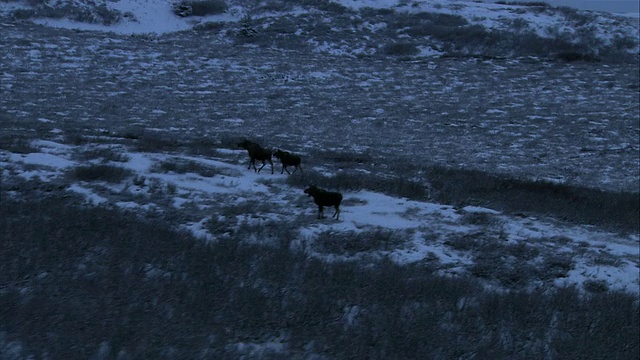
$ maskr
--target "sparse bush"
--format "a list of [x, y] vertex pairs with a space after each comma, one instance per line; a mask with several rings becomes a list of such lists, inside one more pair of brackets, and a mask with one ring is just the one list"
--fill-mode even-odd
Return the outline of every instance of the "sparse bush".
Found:
[[17, 20], [23, 20], [30, 19], [36, 16], [36, 11], [32, 9], [15, 9], [11, 14], [12, 17]]
[[557, 236], [543, 237], [537, 240], [537, 241], [541, 243], [545, 242], [550, 244], [550, 246], [556, 247], [565, 246], [572, 243], [574, 241], [569, 237], [561, 235]]
[[477, 52], [484, 53], [478, 50], [489, 50], [500, 41], [501, 34], [497, 32], [489, 32], [481, 25], [472, 25], [469, 26], [458, 28], [454, 31], [450, 32], [447, 34], [441, 34], [440, 39], [447, 39], [452, 42], [453, 42], [456, 49], [463, 49], [467, 48], [470, 53]]
[[160, 172], [164, 173], [171, 172], [180, 174], [189, 173], [193, 173], [198, 174], [204, 177], [214, 177], [220, 173], [217, 168], [198, 163], [197, 161], [185, 160], [187, 161], [178, 158], [174, 158], [169, 160], [165, 160], [154, 164], [150, 169], [151, 172]]
[[29, 139], [17, 137], [5, 137], [0, 139], [0, 148], [13, 153], [22, 154], [34, 153], [39, 151], [39, 149], [31, 144], [31, 140]]
[[298, 23], [294, 20], [287, 16], [275, 18], [255, 20], [247, 15], [241, 22], [241, 28], [235, 34], [237, 44], [248, 44], [257, 45], [263, 47], [277, 48], [285, 50], [295, 50], [299, 51], [305, 49], [309, 46], [304, 37], [301, 37], [295, 34], [299, 30]]
[[604, 280], [586, 280], [583, 284], [583, 288], [587, 291], [591, 293], [603, 293], [608, 291], [609, 290], [609, 286], [607, 284]]
[[425, 184], [407, 179], [402, 177], [390, 177], [370, 175], [365, 176], [361, 173], [345, 170], [339, 172], [332, 176], [327, 176], [312, 170], [305, 170], [304, 176], [288, 177], [287, 182], [291, 186], [302, 187], [312, 184], [322, 188], [340, 190], [350, 190], [357, 191], [365, 189], [417, 200], [425, 200], [430, 198], [429, 189]]
[[[27, 179], [17, 176], [13, 176], [8, 178], [4, 177], [0, 183], [0, 191], [7, 191], [20, 192], [22, 196], [27, 198], [35, 196], [38, 196], [43, 193], [48, 194], [64, 190], [66, 188], [66, 184], [61, 181], [51, 181], [45, 182], [41, 181], [39, 177], [34, 176]], [[11, 167], [3, 169], [6, 171], [13, 171]], [[0, 193], [0, 196], [7, 196], [3, 193]], [[0, 197], [3, 202], [5, 198]], [[29, 194], [26, 196], [23, 194]]]
[[228, 8], [226, 2], [222, 0], [205, 0], [201, 1], [193, 1], [189, 3], [192, 9], [192, 15], [197, 16], [203, 16], [220, 14], [225, 12]]
[[152, 132], [146, 132], [139, 135], [131, 133], [125, 134], [130, 139], [136, 140], [136, 150], [144, 152], [159, 152], [171, 150], [174, 151], [180, 146], [179, 140], [175, 138], [173, 134], [163, 134]]
[[[633, 347], [640, 325], [636, 295], [608, 291], [584, 297], [573, 287], [544, 292], [532, 291], [488, 292], [471, 279], [436, 276], [423, 264], [398, 265], [387, 259], [328, 263], [290, 250], [285, 240], [270, 246], [230, 240], [204, 244], [184, 232], [173, 231], [165, 219], [145, 220], [134, 213], [114, 211], [103, 207], [79, 207], [76, 199], [32, 194], [28, 201], [15, 201], [1, 193], [0, 214], [4, 226], [0, 234], [0, 283], [6, 284], [0, 294], [0, 314], [7, 337], [0, 331], [0, 343], [21, 343], [20, 354], [46, 353], [53, 358], [66, 358], [73, 347], [73, 356], [91, 358], [108, 338], [111, 351], [135, 358], [199, 358], [204, 354], [214, 358], [239, 357], [245, 353], [237, 344], [265, 344], [282, 337], [286, 344], [273, 355], [284, 358], [298, 357], [363, 358], [428, 358], [436, 353], [443, 358], [510, 358], [517, 352], [519, 357], [534, 358], [545, 351], [563, 358], [638, 358], [638, 347]], [[127, 327], [127, 337], [115, 336], [124, 323]], [[288, 238], [287, 231], [272, 232], [272, 236]], [[424, 341], [424, 333], [432, 334], [429, 341]]]
[[395, 43], [390, 43], [383, 46], [382, 50], [385, 55], [396, 56], [413, 56], [418, 54], [419, 50], [415, 44], [411, 43], [397, 42], [393, 42]]
[[475, 170], [452, 169], [440, 166], [434, 166], [424, 170], [432, 188], [431, 195], [433, 199], [442, 203], [479, 205], [490, 204], [492, 209], [510, 211], [523, 211], [529, 213], [547, 214], [552, 213], [558, 217], [584, 224], [595, 223], [636, 232], [640, 226], [640, 204], [637, 193], [611, 192], [563, 184], [512, 178]]
[[175, 195], [177, 191], [177, 186], [175, 183], [169, 182], [167, 183], [166, 184], [166, 190], [169, 195]]
[[511, 36], [497, 31], [489, 32], [483, 26], [479, 25], [453, 26], [443, 25], [436, 23], [423, 23], [419, 25], [413, 25], [403, 31], [413, 36], [428, 36], [438, 41], [442, 42], [442, 46], [451, 54], [472, 55], [477, 54], [490, 55], [505, 51], [497, 46], [504, 36]]
[[111, 161], [116, 162], [125, 162], [129, 161], [129, 156], [118, 151], [111, 147], [99, 147], [80, 152], [76, 156], [78, 160], [86, 161], [91, 160], [101, 159], [103, 163]]
[[535, 278], [535, 266], [529, 264], [512, 262], [507, 265], [495, 266], [496, 262], [504, 261], [505, 260], [495, 254], [491, 256], [479, 256], [474, 259], [474, 263], [470, 268], [470, 273], [473, 275], [491, 282], [495, 282], [501, 286], [512, 289], [522, 289], [528, 286]]
[[429, 23], [419, 22], [409, 27], [403, 28], [401, 32], [410, 36], [414, 38], [434, 36], [440, 32], [445, 31], [445, 28]]
[[199, 1], [189, 0], [183, 0], [173, 4], [173, 10], [176, 15], [182, 17], [215, 15], [223, 13], [229, 8], [224, 0], [203, 0]]
[[274, 233], [287, 232], [292, 228], [283, 221], [276, 221], [270, 218], [267, 214], [273, 211], [273, 204], [268, 202], [253, 200], [248, 200], [233, 204], [227, 204], [223, 206], [206, 222], [205, 226], [208, 231], [215, 236], [223, 235], [228, 238], [232, 236], [239, 240], [245, 240], [251, 236], [259, 238], [263, 237], [274, 239]]
[[64, 138], [64, 142], [68, 144], [71, 144], [77, 146], [86, 144], [88, 141], [82, 134], [74, 131], [70, 132], [65, 133]]
[[539, 256], [541, 252], [539, 248], [535, 246], [528, 245], [525, 241], [521, 241], [513, 245], [509, 245], [505, 247], [506, 253], [507, 253], [515, 258], [519, 261], [527, 261], [532, 260]]
[[133, 175], [132, 171], [128, 169], [116, 166], [101, 164], [95, 164], [93, 165], [81, 166], [73, 168], [68, 171], [68, 175], [74, 180], [85, 181], [105, 181], [111, 183], [118, 183]]
[[585, 26], [588, 23], [594, 21], [594, 16], [587, 12], [572, 7], [566, 6], [560, 6], [555, 9], [564, 15], [565, 19], [573, 23], [574, 26], [579, 27]]
[[141, 138], [141, 135], [138, 134], [133, 132], [126, 132], [121, 135], [122, 139], [137, 140]]
[[295, 19], [291, 19], [287, 17], [280, 17], [273, 20], [273, 21], [266, 30], [274, 36], [279, 35], [291, 35], [295, 33], [299, 29]]
[[258, 8], [256, 8], [256, 11], [263, 12], [286, 12], [292, 10], [295, 4], [290, 1], [284, 0], [273, 0], [266, 2], [262, 2], [258, 4]]
[[550, 7], [552, 6], [545, 2], [535, 1], [525, 1], [521, 2], [509, 1], [496, 1], [496, 4], [507, 5], [527, 6], [534, 7]]
[[230, 205], [226, 205], [222, 207], [220, 213], [225, 216], [233, 218], [238, 216], [247, 215], [256, 215], [261, 212], [266, 213], [273, 209], [273, 205], [267, 202], [254, 200], [247, 200], [234, 204]]
[[200, 156], [205, 157], [214, 157], [220, 155], [217, 149], [225, 145], [219, 142], [208, 137], [195, 137], [197, 138], [182, 140], [181, 146], [185, 148], [185, 150], [188, 154]]
[[387, 229], [376, 229], [362, 232], [342, 232], [328, 231], [320, 233], [313, 241], [313, 249], [321, 253], [340, 254], [352, 255], [362, 252], [371, 252], [394, 249], [406, 241], [409, 235]]
[[194, 30], [203, 31], [218, 32], [225, 28], [225, 23], [223, 22], [206, 22], [204, 23], [198, 24], [194, 26]]
[[25, 19], [35, 17], [41, 17], [58, 19], [61, 18], [66, 18], [76, 22], [94, 23], [106, 25], [112, 25], [121, 21], [122, 15], [119, 11], [110, 9], [104, 4], [100, 4], [92, 7], [82, 6], [85, 4], [78, 4], [71, 2], [60, 4], [53, 6], [47, 6], [46, 1], [30, 0], [31, 9], [20, 9], [13, 12], [14, 18]]
[[508, 37], [505, 41], [505, 45], [510, 43], [510, 50], [516, 54], [520, 54], [532, 56], [546, 57], [550, 57], [550, 49], [554, 49], [559, 46], [558, 41], [540, 37], [535, 32], [523, 30], [518, 34], [513, 36], [505, 35]]
[[308, 51], [309, 47], [309, 43], [304, 40], [304, 38], [296, 36], [276, 36], [273, 40], [271, 46], [275, 48], [281, 49], [287, 51]]
[[[491, 232], [480, 231], [475, 233], [467, 234], [446, 240], [444, 244], [455, 250], [463, 252], [468, 256], [473, 257], [473, 263], [468, 268], [470, 274], [510, 289], [525, 289], [533, 283], [538, 282], [549, 283], [558, 278], [564, 278], [574, 266], [572, 255], [555, 253], [555, 250], [547, 251], [541, 250], [539, 246], [531, 246], [524, 241], [513, 244], [504, 241]], [[534, 242], [538, 240], [530, 240]]]
[[329, 12], [335, 15], [343, 14], [349, 11], [349, 8], [337, 2], [329, 0], [303, 0], [298, 3], [304, 6], [310, 6], [322, 11]]
[[603, 251], [597, 251], [597, 250], [590, 254], [589, 259], [589, 263], [598, 266], [602, 266], [621, 267], [623, 264], [623, 260], [619, 257]]
[[110, 10], [104, 3], [94, 8], [94, 10], [97, 16], [98, 22], [104, 25], [112, 25], [117, 23], [122, 20], [122, 15], [119, 11]]
[[475, 245], [475, 249], [471, 254], [474, 258], [473, 264], [469, 268], [470, 273], [477, 277], [496, 282], [502, 286], [511, 289], [526, 289], [533, 281], [551, 280], [556, 278], [550, 278], [540, 274], [541, 271], [546, 273], [546, 269], [540, 271], [537, 264], [523, 260], [514, 256], [509, 256], [509, 250], [510, 246], [495, 241], [493, 242], [485, 242], [479, 245]]
[[432, 23], [439, 26], [454, 27], [459, 27], [466, 26], [469, 24], [468, 20], [464, 17], [460, 15], [447, 14], [443, 13], [422, 13], [425, 15], [416, 14], [416, 18], [417, 17], [427, 20]]
[[[569, 21], [573, 22], [577, 31], [575, 35], [564, 31], [560, 28], [551, 26], [547, 29], [548, 35], [543, 38], [530, 30], [527, 20], [520, 18], [513, 19], [509, 25], [509, 30], [503, 31], [495, 29], [489, 30], [478, 24], [471, 25], [464, 17], [455, 15], [424, 13], [409, 15], [397, 15], [392, 20], [388, 20], [389, 27], [402, 34], [406, 34], [412, 37], [427, 37], [436, 42], [450, 56], [461, 56], [478, 55], [490, 57], [525, 56], [534, 56], [567, 61], [597, 61], [604, 56], [611, 60], [620, 58], [611, 49], [613, 45], [608, 45], [598, 37], [595, 28], [589, 25], [593, 20], [592, 15], [575, 10], [560, 10]], [[630, 49], [634, 49], [634, 40], [628, 40], [619, 45]], [[630, 59], [628, 51], [622, 51], [617, 54], [626, 54], [625, 58]], [[535, 6], [540, 11], [544, 11], [548, 8], [543, 6]]]
[[620, 62], [635, 62], [638, 58], [638, 54], [636, 50], [638, 47], [638, 37], [622, 35], [614, 35], [614, 37], [609, 45], [602, 48], [598, 51], [598, 57], [604, 60]]
[[363, 18], [366, 18], [380, 16], [386, 16], [393, 15], [397, 12], [392, 8], [378, 8], [364, 7], [360, 9], [360, 12]]
[[132, 183], [137, 186], [142, 187], [144, 186], [146, 181], [146, 177], [141, 175], [137, 175], [137, 173], [133, 178]]
[[344, 166], [352, 166], [356, 164], [365, 164], [373, 162], [373, 157], [367, 152], [358, 153], [350, 152], [331, 151], [317, 154], [320, 157], [329, 161], [331, 161]]
[[440, 34], [447, 33], [459, 28], [465, 27], [470, 24], [467, 19], [462, 16], [438, 13], [423, 12], [415, 14], [399, 14], [393, 17], [389, 22], [389, 27], [416, 36], [433, 36]]
[[215, 237], [224, 236], [230, 236], [234, 231], [236, 225], [235, 221], [230, 221], [225, 216], [214, 214], [210, 219], [206, 221], [205, 226], [208, 233]]
[[574, 261], [571, 255], [567, 254], [560, 253], [555, 255], [543, 258], [543, 263], [540, 268], [544, 270], [543, 279], [548, 279], [563, 278], [568, 276], [568, 272], [574, 268]]
[[159, 195], [163, 195], [166, 188], [164, 183], [161, 179], [155, 178], [150, 178], [148, 182], [148, 190], [150, 194]]
[[456, 236], [445, 241], [444, 244], [456, 250], [461, 251], [471, 251], [485, 246], [487, 242], [486, 236], [484, 232], [478, 232], [474, 233], [465, 234], [460, 236]]
[[523, 18], [514, 18], [509, 25], [510, 28], [519, 33], [522, 32], [529, 27], [529, 22]]
[[561, 51], [556, 55], [558, 59], [566, 62], [587, 61], [597, 61], [597, 58], [593, 55], [589, 53], [577, 49], [575, 50]]
[[471, 211], [473, 212], [468, 212], [463, 215], [460, 221], [463, 224], [479, 225], [484, 226], [495, 225], [498, 221], [495, 215], [485, 212], [475, 212]]
[[613, 37], [612, 44], [612, 48], [617, 51], [625, 53], [629, 50], [633, 49], [637, 47], [639, 41], [637, 37], [631, 36], [627, 36], [619, 34]]
[[246, 14], [241, 20], [241, 28], [239, 32], [238, 31], [238, 36], [241, 38], [248, 39], [257, 37], [259, 33], [255, 29], [253, 25], [253, 18], [248, 14]]

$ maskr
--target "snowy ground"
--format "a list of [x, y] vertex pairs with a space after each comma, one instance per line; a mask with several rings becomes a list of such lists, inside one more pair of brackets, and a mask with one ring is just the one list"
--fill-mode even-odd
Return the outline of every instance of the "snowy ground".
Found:
[[[507, 19], [518, 16], [527, 21], [533, 30], [542, 35], [548, 35], [548, 30], [556, 25], [565, 26], [561, 17], [556, 14], [541, 12], [526, 12], [527, 6], [521, 5], [505, 5], [478, 1], [458, 0], [401, 1], [395, 0], [340, 0], [335, 2], [352, 9], [370, 8], [375, 9], [393, 9], [399, 12], [417, 13], [422, 12], [461, 15], [472, 23], [480, 24], [488, 28], [503, 29], [507, 27]], [[173, 0], [126, 0], [112, 2], [107, 1], [106, 6], [124, 13], [129, 13], [135, 15], [107, 28], [100, 25], [74, 22], [64, 19], [40, 19], [35, 22], [52, 26], [76, 29], [100, 31], [109, 31], [123, 34], [166, 33], [191, 29], [195, 24], [213, 21], [237, 21], [252, 10], [248, 2], [229, 0], [230, 8], [225, 14], [191, 18], [177, 18], [171, 11]], [[597, 26], [601, 28], [601, 36], [606, 37], [616, 35], [608, 27], [617, 21], [612, 20], [612, 15], [624, 17], [637, 18], [638, 13], [610, 13], [587, 11], [590, 13], [601, 14]], [[0, 4], [0, 13], [28, 7], [21, 0]], [[284, 14], [300, 14], [303, 10], [295, 7]], [[283, 14], [271, 12], [258, 16], [282, 16]], [[629, 25], [625, 31], [636, 31], [638, 26]], [[80, 6], [84, 6], [82, 0], [74, 0]], [[572, 32], [570, 28], [566, 26], [565, 31]]]
[[[340, 48], [340, 44], [314, 40], [315, 51], [283, 62], [281, 52], [233, 46], [219, 36], [175, 32], [192, 28], [195, 22], [171, 17], [168, 0], [165, 5], [120, 0], [109, 5], [134, 13], [137, 20], [106, 27], [59, 20], [36, 20], [40, 24], [84, 30], [108, 30], [116, 34], [50, 30], [22, 23], [2, 22], [0, 89], [11, 96], [1, 98], [3, 135], [25, 137], [27, 152], [0, 150], [3, 182], [19, 177], [64, 184], [64, 188], [84, 195], [90, 204], [162, 212], [177, 208], [185, 217], [174, 225], [188, 229], [205, 241], [219, 241], [247, 228], [264, 228], [284, 223], [291, 227], [292, 244], [326, 261], [386, 256], [400, 263], [423, 261], [435, 264], [441, 273], [455, 275], [476, 274], [479, 258], [499, 259], [495, 266], [505, 272], [546, 266], [548, 273], [527, 278], [526, 288], [602, 282], [613, 288], [638, 293], [640, 257], [638, 234], [622, 235], [546, 219], [512, 216], [486, 208], [454, 206], [410, 200], [368, 191], [346, 193], [340, 221], [315, 219], [316, 208], [300, 189], [287, 185], [285, 174], [247, 171], [245, 151], [221, 147], [209, 150], [216, 156], [192, 156], [164, 151], [140, 153], [121, 139], [127, 131], [207, 136], [217, 141], [247, 135], [305, 154], [307, 168], [330, 173], [340, 170], [313, 159], [320, 149], [405, 160], [415, 156], [419, 162], [433, 162], [603, 188], [637, 191], [639, 181], [638, 156], [638, 70], [625, 65], [557, 64], [520, 60], [493, 61], [432, 59], [389, 67], [389, 63], [372, 60], [354, 61], [353, 49]], [[121, 183], [83, 182], [65, 183], [65, 172], [77, 166], [98, 163], [100, 159], [78, 160], [78, 153], [110, 148], [126, 160], [106, 163], [130, 169], [134, 174]], [[462, 14], [490, 28], [499, 28], [505, 15], [522, 7], [433, 1], [398, 7], [402, 11], [426, 10]], [[383, 244], [335, 244], [330, 238], [382, 230], [390, 232], [391, 242]], [[210, 174], [161, 172], [163, 162], [207, 168]], [[234, 7], [226, 14], [196, 21], [236, 21], [244, 15], [244, 8]], [[542, 13], [528, 19], [541, 32], [557, 19]], [[390, 1], [343, 1], [346, 6], [389, 7]], [[73, 136], [95, 139], [95, 143], [71, 145]], [[484, 276], [488, 286], [509, 286], [493, 276]], [[371, 165], [367, 171], [385, 171], [385, 163]], [[269, 241], [257, 235], [244, 241]], [[127, 34], [167, 34], [131, 37]], [[435, 55], [430, 49], [423, 49], [425, 56]], [[367, 24], [374, 33], [379, 24]]]
[[[603, 282], [613, 289], [638, 292], [639, 243], [637, 235], [622, 235], [530, 217], [513, 217], [490, 209], [470, 206], [458, 208], [452, 206], [391, 197], [384, 194], [367, 191], [345, 193], [340, 222], [330, 219], [316, 220], [317, 207], [300, 190], [286, 185], [286, 175], [270, 174], [267, 167], [260, 173], [245, 169], [246, 157], [244, 150], [220, 150], [219, 157], [209, 158], [152, 153], [138, 153], [112, 147], [105, 147], [119, 153], [123, 161], [110, 163], [131, 170], [136, 174], [123, 183], [113, 184], [102, 182], [78, 182], [68, 185], [68, 189], [84, 195], [89, 203], [145, 211], [167, 211], [167, 206], [189, 213], [187, 222], [177, 225], [188, 229], [204, 241], [218, 241], [232, 237], [244, 228], [254, 226], [267, 228], [279, 224], [289, 224], [292, 246], [301, 247], [312, 256], [328, 260], [388, 256], [396, 262], [405, 263], [421, 261], [436, 264], [442, 274], [461, 275], [468, 274], [476, 258], [488, 255], [469, 242], [499, 245], [502, 259], [506, 265], [514, 260], [528, 262], [533, 266], [563, 253], [568, 258], [565, 270], [554, 276], [534, 278], [526, 287], [575, 284], [591, 281]], [[4, 179], [13, 176], [55, 182], [65, 171], [87, 163], [74, 160], [74, 153], [89, 151], [91, 147], [80, 148], [49, 141], [36, 141], [30, 145], [39, 150], [28, 154], [0, 153]], [[393, 242], [378, 246], [351, 243], [355, 248], [349, 249], [349, 237], [340, 238], [339, 234], [372, 232], [380, 229], [391, 231]], [[159, 172], [160, 163], [190, 161], [194, 169], [209, 169], [210, 174]], [[521, 252], [536, 252], [536, 256], [519, 258], [507, 249], [517, 249]], [[335, 235], [345, 243], [315, 243], [324, 233], [323, 242]], [[269, 242], [258, 234], [245, 241]], [[488, 279], [487, 286], [505, 286], [494, 279]]]

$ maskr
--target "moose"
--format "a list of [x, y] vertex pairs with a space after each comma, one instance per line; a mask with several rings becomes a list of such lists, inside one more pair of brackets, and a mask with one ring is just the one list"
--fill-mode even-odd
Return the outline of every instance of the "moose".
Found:
[[[251, 165], [255, 169], [253, 170], [259, 173], [266, 165], [268, 161], [271, 165], [271, 173], [274, 174], [274, 168], [272, 160], [272, 151], [267, 149], [263, 148], [258, 144], [245, 139], [243, 142], [236, 144], [240, 147], [248, 151], [250, 159], [249, 165], [248, 169], [251, 169]], [[256, 160], [262, 161], [262, 166], [257, 170], [255, 164]]]
[[323, 189], [319, 188], [312, 184], [310, 187], [304, 190], [304, 193], [313, 198], [316, 205], [317, 203], [319, 210], [318, 219], [322, 219], [324, 217], [323, 210], [324, 206], [335, 206], [335, 212], [331, 218], [335, 217], [337, 221], [339, 218], [340, 211], [339, 207], [343, 198], [342, 194], [335, 192], [329, 192]]
[[[302, 173], [301, 160], [300, 156], [295, 155], [287, 151], [283, 151], [278, 148], [272, 155], [281, 160], [282, 168], [281, 175], [286, 171], [290, 175], [294, 173], [299, 169]], [[295, 168], [291, 174], [287, 168], [289, 166], [294, 166]]]

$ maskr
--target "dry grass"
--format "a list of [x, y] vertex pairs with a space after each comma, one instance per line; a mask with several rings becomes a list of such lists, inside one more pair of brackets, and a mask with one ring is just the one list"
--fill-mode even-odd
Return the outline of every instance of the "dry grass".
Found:
[[[389, 261], [369, 259], [367, 263], [334, 261], [330, 264], [290, 250], [287, 231], [271, 232], [279, 245], [267, 247], [231, 239], [205, 245], [186, 233], [173, 231], [162, 218], [144, 220], [133, 213], [118, 212], [104, 207], [82, 208], [75, 199], [32, 192], [29, 199], [0, 201], [0, 217], [4, 231], [0, 232], [0, 282], [5, 285], [0, 295], [0, 313], [6, 333], [0, 336], [0, 343], [14, 345], [0, 347], [0, 357], [27, 357], [46, 352], [54, 357], [90, 357], [97, 352], [130, 357], [161, 357], [170, 352], [174, 357], [193, 358], [205, 353], [218, 358], [239, 357], [249, 354], [237, 344], [281, 341], [287, 346], [262, 355], [281, 357], [320, 355], [341, 358], [387, 358], [392, 353], [401, 358], [428, 357], [437, 353], [445, 357], [472, 356], [507, 358], [518, 352], [522, 357], [534, 357], [547, 350], [564, 358], [637, 358], [639, 348], [632, 346], [640, 327], [636, 296], [608, 291], [598, 281], [584, 284], [591, 295], [582, 297], [573, 287], [543, 293], [515, 291], [492, 294], [470, 280], [434, 276], [430, 268], [420, 265], [399, 266]], [[501, 281], [518, 283], [525, 270], [517, 268], [515, 273], [504, 272]], [[568, 269], [568, 262], [556, 259], [549, 266]], [[116, 335], [125, 324], [128, 336]], [[432, 334], [428, 342], [423, 341], [425, 333]], [[483, 274], [493, 275], [490, 265]], [[500, 261], [487, 256], [486, 263]]]

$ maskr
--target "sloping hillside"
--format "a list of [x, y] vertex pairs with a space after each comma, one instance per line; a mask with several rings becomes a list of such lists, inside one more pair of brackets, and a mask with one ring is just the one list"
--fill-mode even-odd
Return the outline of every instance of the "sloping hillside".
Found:
[[[635, 359], [639, 357], [640, 177], [640, 72], [637, 61], [637, 20], [534, 3], [527, 6], [446, 1], [268, 1], [207, 1], [177, 6], [161, 1], [0, 1], [0, 214], [0, 359], [235, 359], [239, 358], [344, 359], [519, 359]], [[249, 167], [249, 155], [239, 144], [247, 138], [267, 148], [288, 150], [302, 157], [302, 170], [284, 174], [276, 158], [259, 172]], [[318, 206], [303, 191], [311, 184], [343, 194], [338, 221], [331, 206], [320, 219]]]
[[[324, 52], [353, 56], [368, 56], [378, 53], [391, 54], [407, 58], [442, 56], [462, 56], [513, 57], [529, 56], [559, 58], [566, 60], [638, 60], [638, 19], [601, 12], [583, 11], [567, 7], [553, 7], [542, 2], [514, 3], [505, 2], [495, 3], [444, 0], [430, 1], [397, 1], [381, 0], [359, 1], [303, 1], [299, 2], [275, 1], [264, 2], [211, 0], [207, 1], [125, 1], [45, 0], [39, 1], [8, 1], [3, 7], [5, 16], [32, 20], [48, 25], [128, 33], [162, 33], [198, 29], [236, 33], [238, 24], [254, 38], [250, 41], [265, 46], [288, 47], [284, 43], [304, 43]], [[194, 8], [189, 3], [201, 4]]]

